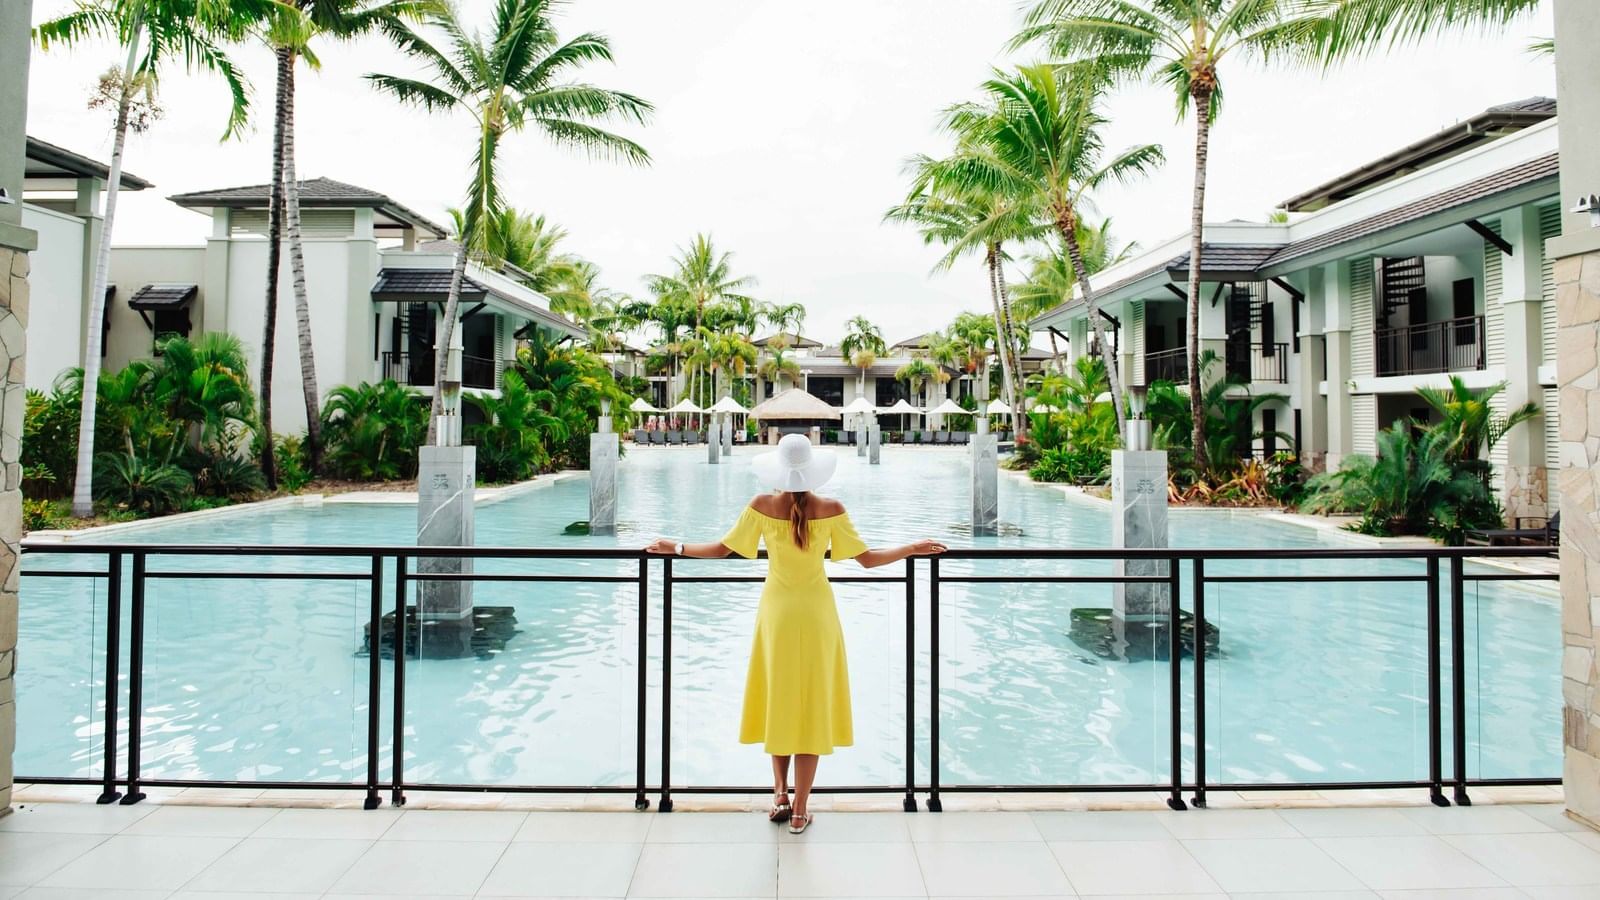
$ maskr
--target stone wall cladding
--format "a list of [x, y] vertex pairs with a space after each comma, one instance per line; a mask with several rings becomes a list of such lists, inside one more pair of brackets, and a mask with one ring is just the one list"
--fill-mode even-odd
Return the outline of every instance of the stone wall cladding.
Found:
[[[1518, 518], [1527, 517], [1544, 517], [1548, 515], [1547, 470], [1542, 466], [1524, 466], [1506, 465], [1503, 472], [1504, 492], [1502, 499], [1508, 526]], [[1522, 427], [1534, 427], [1530, 424]]]
[[23, 337], [27, 319], [29, 295], [29, 254], [0, 247], [0, 814], [10, 806], [13, 778], [12, 763], [16, 730], [14, 677], [17, 666], [19, 546], [21, 534], [20, 447], [25, 411], [24, 350]]
[[1595, 649], [1600, 636], [1600, 508], [1597, 504], [1600, 480], [1600, 367], [1600, 252], [1557, 260], [1555, 267], [1558, 315], [1557, 381], [1560, 387], [1560, 470], [1558, 483], [1563, 514], [1560, 559], [1563, 645], [1563, 729], [1566, 748], [1564, 778], [1568, 809], [1591, 822], [1600, 822], [1600, 675], [1597, 671]]

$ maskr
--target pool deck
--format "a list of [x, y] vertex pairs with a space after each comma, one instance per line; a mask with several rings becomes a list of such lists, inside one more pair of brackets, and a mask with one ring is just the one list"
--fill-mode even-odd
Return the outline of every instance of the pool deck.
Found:
[[680, 797], [677, 812], [666, 815], [565, 798], [414, 795], [406, 810], [330, 808], [330, 800], [293, 792], [152, 791], [151, 799], [130, 808], [67, 801], [73, 790], [24, 786], [11, 815], [0, 818], [0, 897], [190, 898], [479, 897], [1062, 897], [1129, 896], [1355, 898], [1573, 898], [1600, 898], [1600, 834], [1563, 815], [1556, 789], [1477, 790], [1475, 806], [1438, 809], [1419, 802], [1416, 792], [1250, 795], [1216, 792], [1211, 809], [1167, 812], [1156, 797], [1119, 797], [1120, 811], [1065, 808], [1084, 801], [1034, 795], [950, 795], [943, 814], [852, 810], [886, 800], [817, 798], [818, 821], [808, 833], [794, 837], [753, 811], [692, 811], [691, 801], [707, 809], [750, 806], [751, 800]]

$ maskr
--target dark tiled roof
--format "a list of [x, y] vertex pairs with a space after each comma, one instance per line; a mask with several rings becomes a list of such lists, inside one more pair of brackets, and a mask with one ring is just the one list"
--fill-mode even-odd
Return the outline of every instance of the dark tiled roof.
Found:
[[[1219, 245], [1207, 244], [1202, 247], [1202, 273], [1245, 272], [1253, 271], [1279, 251], [1283, 249], [1283, 245]], [[1175, 273], [1188, 273], [1190, 255], [1186, 252], [1167, 263], [1165, 267]]]
[[1553, 153], [1491, 174], [1333, 230], [1290, 244], [1262, 264], [1275, 266], [1339, 244], [1369, 236], [1438, 213], [1559, 175], [1559, 154]]
[[[25, 177], [45, 178], [67, 176], [93, 177], [109, 179], [109, 165], [33, 137], [28, 135], [25, 139], [25, 154], [24, 173]], [[120, 188], [130, 190], [141, 190], [154, 186], [148, 181], [125, 170], [120, 173]]]
[[[791, 347], [819, 348], [824, 346], [821, 342], [793, 333], [783, 332], [782, 336], [788, 339], [786, 346]], [[765, 347], [772, 343], [780, 334], [773, 334], [754, 341], [754, 346]]]
[[1490, 107], [1486, 112], [1493, 113], [1531, 113], [1553, 115], [1557, 114], [1557, 101], [1553, 98], [1536, 96], [1521, 100]]
[[[445, 269], [402, 268], [382, 268], [371, 292], [373, 299], [378, 300], [404, 299], [418, 295], [438, 295], [442, 297], [448, 294], [452, 271]], [[463, 277], [462, 295], [482, 296], [488, 293], [488, 288], [468, 277]]]
[[134, 309], [168, 309], [182, 306], [197, 296], [197, 285], [182, 283], [155, 283], [145, 285], [137, 290], [129, 299], [129, 306]]
[[[448, 233], [444, 228], [381, 193], [332, 179], [319, 177], [298, 182], [300, 205], [309, 208], [374, 208], [397, 220], [439, 235]], [[167, 198], [180, 206], [191, 207], [265, 208], [269, 200], [269, 185], [258, 184], [176, 194]]]

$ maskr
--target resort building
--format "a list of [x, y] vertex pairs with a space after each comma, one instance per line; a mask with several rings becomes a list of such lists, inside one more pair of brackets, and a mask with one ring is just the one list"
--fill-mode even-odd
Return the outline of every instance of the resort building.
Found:
[[[1507, 516], [1544, 515], [1557, 509], [1558, 419], [1555, 380], [1555, 284], [1545, 242], [1560, 232], [1556, 107], [1554, 100], [1535, 98], [1491, 109], [1285, 201], [1287, 223], [1223, 222], [1204, 227], [1199, 310], [1200, 347], [1218, 358], [1204, 377], [1232, 379], [1236, 394], [1274, 395], [1253, 421], [1260, 437], [1240, 442], [1258, 456], [1291, 449], [1314, 467], [1336, 467], [1347, 454], [1374, 453], [1376, 432], [1403, 417], [1429, 420], [1431, 410], [1414, 393], [1421, 386], [1444, 387], [1452, 375], [1474, 388], [1508, 384], [1493, 402], [1501, 411], [1531, 401], [1542, 409], [1541, 417], [1512, 431], [1493, 451]], [[1190, 236], [1186, 232], [1098, 274], [1091, 280], [1123, 378], [1131, 385], [1187, 381], [1186, 320]], [[1097, 352], [1081, 295], [1030, 323], [1060, 340], [1069, 358]]]
[[[445, 239], [446, 230], [384, 194], [325, 178], [300, 182], [305, 274], [318, 385], [323, 395], [336, 386], [391, 378], [431, 394], [436, 346], [455, 247]], [[215, 331], [232, 333], [244, 342], [252, 362], [252, 378], [258, 374], [263, 329], [268, 241], [268, 188], [265, 184], [178, 194], [168, 199], [211, 218], [210, 235], [196, 245], [117, 245], [112, 251], [102, 364], [113, 369], [155, 354], [158, 338]], [[510, 266], [498, 272], [470, 262], [459, 308], [463, 385], [471, 391], [494, 392], [518, 345], [535, 327], [557, 336], [581, 336], [582, 329], [550, 311], [547, 298], [525, 286]], [[305, 429], [291, 262], [285, 241], [279, 287], [273, 420], [276, 431], [292, 433]], [[46, 386], [65, 368], [82, 364], [83, 328], [31, 327], [29, 335], [52, 346], [36, 350], [29, 368], [31, 386]], [[90, 257], [82, 272], [82, 288], [63, 271], [51, 284], [48, 316], [70, 324], [85, 316]], [[98, 187], [92, 171], [81, 176], [78, 203], [91, 210]], [[32, 215], [53, 225], [68, 214], [40, 206]], [[84, 217], [82, 246], [98, 235], [98, 219]], [[75, 252], [78, 243], [51, 240], [51, 256]]]
[[[30, 321], [27, 336], [28, 361], [26, 383], [29, 389], [47, 390], [61, 371], [81, 365], [88, 323], [89, 295], [103, 228], [103, 195], [109, 175], [108, 165], [30, 136], [26, 137], [21, 210], [22, 225], [38, 234], [39, 246], [32, 254]], [[149, 182], [125, 170], [120, 177], [121, 191], [140, 191], [153, 187]]]

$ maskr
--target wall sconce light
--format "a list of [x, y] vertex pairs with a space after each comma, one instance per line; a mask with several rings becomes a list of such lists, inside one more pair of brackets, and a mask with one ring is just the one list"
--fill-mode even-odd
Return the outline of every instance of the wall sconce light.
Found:
[[1134, 419], [1144, 419], [1147, 406], [1148, 387], [1144, 385], [1131, 385], [1127, 389], [1130, 416]]
[[1594, 194], [1589, 195], [1580, 197], [1571, 211], [1575, 213], [1589, 213], [1591, 227], [1600, 228], [1600, 195]]

